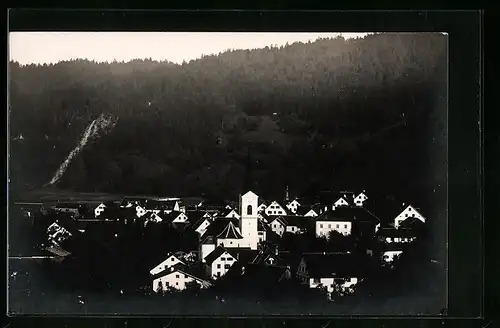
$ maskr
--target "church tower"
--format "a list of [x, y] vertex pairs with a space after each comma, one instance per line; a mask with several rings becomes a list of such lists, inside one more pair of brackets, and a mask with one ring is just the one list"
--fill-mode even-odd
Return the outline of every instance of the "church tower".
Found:
[[240, 211], [241, 215], [240, 222], [240, 230], [244, 240], [244, 244], [248, 246], [253, 250], [257, 250], [258, 238], [258, 219], [257, 215], [258, 207], [258, 195], [257, 195], [251, 191], [248, 191], [240, 197]]

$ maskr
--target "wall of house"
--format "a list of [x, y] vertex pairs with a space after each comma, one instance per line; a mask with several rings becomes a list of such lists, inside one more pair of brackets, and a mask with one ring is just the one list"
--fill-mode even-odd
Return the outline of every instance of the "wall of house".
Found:
[[228, 253], [226, 252], [222, 255], [211, 264], [210, 269], [210, 276], [215, 280], [225, 275], [230, 268], [236, 261], [237, 260]]
[[420, 219], [424, 224], [425, 222], [425, 218], [416, 211], [412, 206], [407, 206], [406, 209], [401, 212], [394, 220], [394, 228], [398, 228], [403, 221], [410, 217], [414, 217]]
[[146, 214], [146, 210], [140, 206], [137, 206], [136, 209], [136, 213], [137, 217], [141, 217]]
[[272, 230], [272, 231], [281, 236], [282, 236], [285, 230], [285, 227], [280, 223], [276, 221], [272, 222], [271, 222], [270, 226]]
[[394, 261], [396, 257], [402, 254], [402, 251], [387, 251], [382, 255], [384, 255], [384, 259], [386, 262], [390, 262]]
[[240, 218], [240, 214], [239, 216], [238, 213], [236, 211], [232, 210], [227, 216], [226, 214], [226, 218]]
[[181, 272], [176, 271], [167, 275], [153, 280], [153, 284], [152, 286], [155, 293], [158, 289], [159, 284], [161, 282], [162, 290], [166, 291], [170, 287], [174, 288], [178, 290], [183, 290], [186, 288], [186, 284], [190, 282], [194, 281], [200, 285], [200, 287], [205, 288], [204, 284], [200, 281], [193, 278]]
[[[335, 282], [334, 278], [322, 278], [318, 279], [310, 278], [309, 280], [309, 284], [310, 288], [316, 288], [320, 286], [326, 287], [328, 292], [330, 293], [334, 291], [334, 287], [337, 283]], [[356, 278], [347, 278], [344, 283], [340, 284], [338, 284], [342, 289], [346, 289], [354, 286], [358, 283], [358, 279]]]
[[297, 226], [287, 226], [286, 229], [287, 232], [293, 233], [297, 233], [301, 232], [301, 228], [300, 230]]
[[195, 231], [199, 233], [200, 235], [200, 236], [204, 234], [208, 228], [210, 224], [208, 221], [204, 221]]
[[346, 200], [342, 198], [338, 199], [334, 204], [336, 206], [347, 206], [348, 204]]
[[216, 246], [213, 244], [202, 244], [201, 247], [200, 258], [201, 262], [205, 262], [205, 257], [215, 250]]
[[172, 255], [173, 256], [168, 257], [165, 261], [162, 262], [149, 272], [153, 275], [155, 275], [179, 263], [184, 263], [176, 257]]
[[217, 239], [217, 245], [221, 245], [224, 247], [249, 247], [247, 246], [246, 245], [245, 240], [241, 239], [232, 239], [226, 238], [228, 239]]
[[286, 215], [286, 211], [278, 204], [279, 203], [273, 202], [265, 209], [265, 213], [268, 215]]
[[318, 216], [317, 213], [316, 213], [312, 210], [308, 211], [305, 215], [305, 216], [312, 217], [316, 217]]
[[99, 217], [97, 216], [101, 215], [105, 208], [105, 205], [104, 204], [100, 204], [100, 205], [96, 207], [94, 211], [95, 217]]
[[412, 242], [417, 238], [413, 237], [387, 237], [383, 240], [387, 243], [408, 243]]
[[265, 241], [267, 240], [266, 238], [267, 236], [266, 231], [258, 231], [258, 240], [260, 243]]
[[183, 213], [181, 213], [171, 222], [176, 223], [181, 223], [186, 222], [187, 218], [187, 216]]
[[294, 201], [292, 202], [291, 203], [287, 205], [287, 207], [291, 212], [296, 213], [297, 210], [300, 205], [298, 202]]
[[350, 235], [352, 230], [352, 223], [348, 221], [317, 221], [316, 224], [315, 229], [317, 238], [318, 237], [323, 236], [327, 236], [328, 238], [328, 234], [332, 231], [336, 231], [344, 235]]

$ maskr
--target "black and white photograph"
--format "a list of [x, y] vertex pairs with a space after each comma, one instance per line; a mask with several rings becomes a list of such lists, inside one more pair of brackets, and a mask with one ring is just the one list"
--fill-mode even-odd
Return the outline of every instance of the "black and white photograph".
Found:
[[18, 32], [8, 33], [8, 221], [8, 313], [12, 315], [247, 315], [441, 315], [447, 311], [447, 258], [448, 34], [435, 32], [148, 32]]

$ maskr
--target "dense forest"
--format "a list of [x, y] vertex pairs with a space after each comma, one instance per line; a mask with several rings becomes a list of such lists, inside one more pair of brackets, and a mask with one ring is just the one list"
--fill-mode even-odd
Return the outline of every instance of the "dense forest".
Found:
[[90, 122], [101, 114], [115, 116], [117, 123], [109, 133], [93, 139], [71, 163], [57, 186], [66, 189], [101, 192], [190, 196], [235, 197], [246, 183], [251, 182], [254, 190], [264, 197], [281, 197], [287, 184], [292, 195], [313, 195], [317, 191], [335, 188], [358, 189], [363, 188], [406, 195], [414, 199], [434, 190], [444, 190], [445, 182], [447, 51], [446, 36], [438, 33], [416, 34], [375, 34], [356, 39], [335, 38], [252, 50], [231, 50], [177, 65], [166, 61], [136, 60], [129, 62], [98, 63], [85, 60], [74, 60], [48, 65], [21, 65], [10, 61], [10, 181], [12, 188], [37, 188], [49, 182], [60, 165], [79, 141]]

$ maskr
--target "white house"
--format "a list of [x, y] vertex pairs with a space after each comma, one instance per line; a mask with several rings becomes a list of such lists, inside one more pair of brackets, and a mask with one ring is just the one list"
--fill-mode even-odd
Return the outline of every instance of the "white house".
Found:
[[311, 288], [325, 288], [329, 294], [337, 289], [343, 293], [352, 293], [357, 283], [362, 280], [353, 257], [350, 253], [326, 253], [324, 254], [304, 254], [298, 267], [297, 272], [297, 277]]
[[193, 228], [201, 237], [206, 232], [211, 223], [211, 222], [210, 218], [202, 217], [201, 219], [196, 222], [193, 226]]
[[293, 201], [289, 202], [286, 206], [292, 213], [296, 213], [298, 208], [302, 205], [295, 199]]
[[244, 238], [232, 221], [229, 221], [225, 228], [216, 236], [217, 246], [232, 247], [230, 248], [248, 247], [245, 242]]
[[422, 223], [425, 223], [426, 219], [413, 207], [409, 205], [394, 219], [394, 227], [399, 229], [400, 223], [409, 218], [415, 218], [419, 219]]
[[186, 289], [187, 284], [193, 282], [197, 284], [202, 288], [207, 288], [211, 286], [211, 283], [207, 280], [201, 277], [197, 273], [190, 272], [189, 267], [180, 265], [177, 265], [154, 276], [152, 289], [156, 292], [162, 291], [166, 291], [170, 288], [181, 290]]
[[215, 242], [216, 244], [216, 238], [213, 236], [203, 236], [203, 238], [200, 244], [198, 254], [199, 254], [198, 259], [199, 257], [200, 262], [205, 263], [205, 259], [210, 253], [214, 251], [216, 247]]
[[354, 199], [354, 202], [355, 206], [363, 206], [363, 204], [368, 198], [364, 192], [359, 193]]
[[186, 214], [182, 212], [177, 211], [173, 211], [169, 213], [170, 222], [175, 223], [187, 223], [187, 220], [188, 218]]
[[305, 206], [299, 206], [295, 214], [302, 216], [311, 217], [316, 217], [320, 214], [313, 207]]
[[239, 219], [240, 217], [240, 215], [233, 209], [226, 209], [226, 211], [220, 215], [226, 218], [235, 218]]
[[269, 223], [269, 227], [270, 226], [272, 231], [276, 233], [277, 235], [282, 236], [285, 231], [286, 227], [286, 225], [280, 217], [277, 217]]
[[319, 237], [324, 236], [328, 237], [329, 233], [332, 231], [336, 231], [344, 235], [350, 235], [352, 231], [353, 219], [351, 216], [336, 215], [341, 213], [337, 211], [327, 211], [322, 214], [316, 218], [315, 227], [316, 236]]
[[236, 258], [230, 254], [227, 250], [219, 246], [205, 258], [205, 263], [208, 276], [215, 280], [225, 275], [227, 272], [236, 261]]
[[151, 275], [156, 275], [165, 270], [174, 266], [178, 264], [187, 264], [174, 254], [170, 254], [166, 259], [149, 271]]
[[335, 207], [348, 206], [349, 204], [346, 199], [346, 197], [341, 197], [336, 201], [335, 201], [334, 205]]
[[96, 217], [100, 216], [106, 207], [107, 206], [103, 203], [99, 204], [94, 210], [95, 217]]
[[266, 203], [264, 202], [263, 202], [258, 206], [257, 211], [259, 213], [264, 212], [267, 207]]
[[146, 212], [147, 212], [145, 208], [139, 205], [136, 205], [135, 208], [136, 212], [136, 216], [139, 218], [146, 214]]
[[265, 211], [264, 211], [266, 215], [271, 216], [283, 215], [287, 215], [287, 212], [278, 202], [274, 201], [267, 207], [266, 207]]

